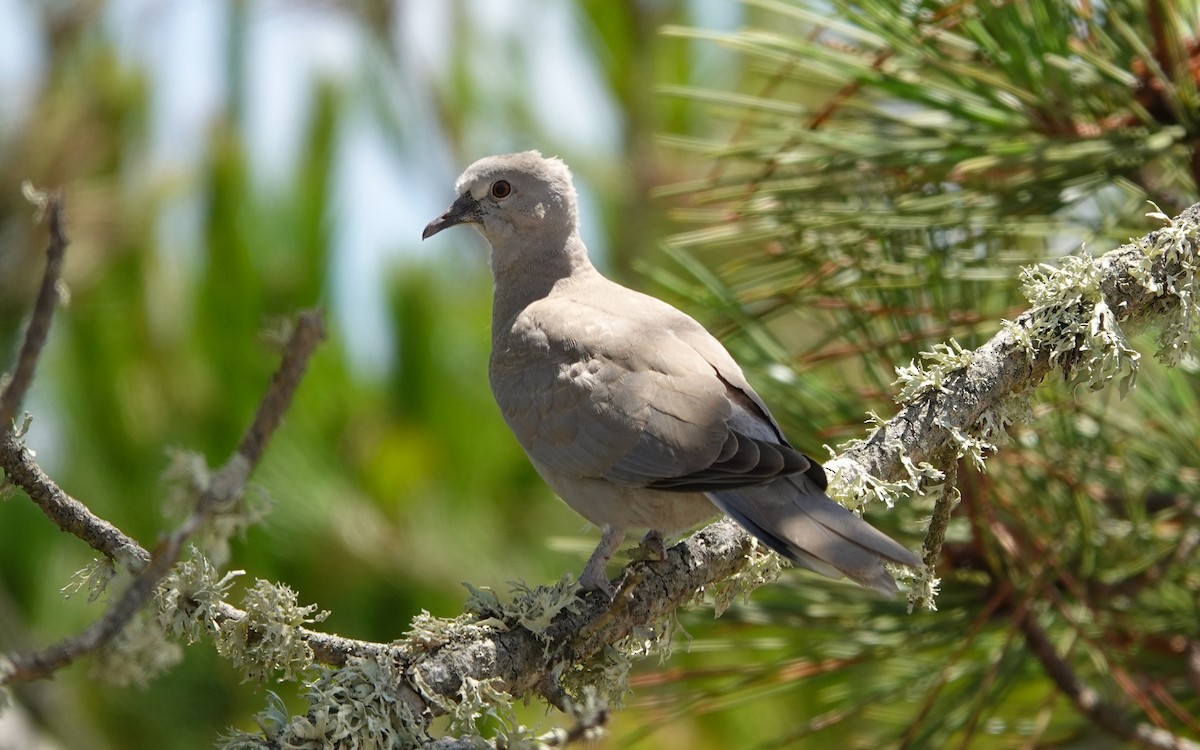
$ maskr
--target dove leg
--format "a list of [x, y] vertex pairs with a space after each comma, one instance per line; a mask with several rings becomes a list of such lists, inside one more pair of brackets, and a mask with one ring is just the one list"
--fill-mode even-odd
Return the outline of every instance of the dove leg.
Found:
[[605, 567], [621, 544], [625, 535], [625, 531], [606, 524], [602, 529], [602, 536], [598, 545], [587, 563], [579, 580], [581, 587], [586, 590], [597, 589], [613, 595], [614, 591], [605, 572]]
[[655, 529], [650, 529], [643, 538], [641, 543], [649, 552], [653, 557], [660, 561], [666, 559], [666, 552], [662, 531]]

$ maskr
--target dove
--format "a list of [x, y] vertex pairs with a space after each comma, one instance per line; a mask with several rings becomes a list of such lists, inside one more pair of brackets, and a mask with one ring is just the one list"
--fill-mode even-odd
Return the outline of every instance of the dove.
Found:
[[580, 234], [577, 196], [570, 170], [563, 161], [528, 151], [482, 158], [466, 169], [456, 182], [457, 197], [447, 211], [424, 227], [423, 240], [455, 225], [472, 224], [488, 242], [494, 284], [489, 379], [498, 408], [537, 472], [565, 503], [601, 530], [601, 539], [578, 580], [583, 588], [614, 592], [604, 569], [630, 529], [648, 529], [644, 543], [663, 558], [663, 535], [678, 534], [723, 512], [771, 549], [800, 566], [830, 578], [845, 577], [889, 597], [899, 590], [885, 563], [917, 569], [922, 563], [913, 553], [828, 497], [824, 467], [792, 447], [767, 407], [723, 345], [694, 319], [666, 302], [610, 281], [593, 266]]

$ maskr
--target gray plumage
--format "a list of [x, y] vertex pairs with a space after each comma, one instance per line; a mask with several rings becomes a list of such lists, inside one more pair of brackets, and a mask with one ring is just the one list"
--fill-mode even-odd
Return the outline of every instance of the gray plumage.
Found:
[[824, 469], [791, 447], [767, 408], [723, 346], [692, 318], [662, 301], [621, 286], [603, 277], [592, 265], [578, 231], [576, 195], [566, 164], [533, 151], [484, 158], [469, 167], [457, 181], [458, 198], [447, 212], [424, 228], [423, 239], [455, 224], [473, 223], [490, 243], [494, 287], [490, 383], [501, 412], [540, 475], [567, 504], [604, 532], [580, 579], [584, 587], [612, 590], [603, 569], [630, 528], [649, 528], [653, 536], [682, 531], [723, 511], [778, 553], [824, 576], [848, 578], [890, 596], [897, 588], [883, 562], [918, 568], [918, 557], [827, 497]]

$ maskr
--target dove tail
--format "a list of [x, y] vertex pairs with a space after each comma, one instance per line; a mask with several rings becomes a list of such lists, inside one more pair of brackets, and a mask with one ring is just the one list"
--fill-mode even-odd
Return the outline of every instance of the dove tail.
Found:
[[916, 555], [826, 496], [816, 483], [804, 473], [785, 477], [765, 485], [709, 492], [708, 496], [712, 502], [770, 548], [803, 567], [830, 578], [847, 577], [863, 586], [892, 598], [898, 590], [893, 577], [882, 567], [885, 561], [917, 569], [923, 564]]

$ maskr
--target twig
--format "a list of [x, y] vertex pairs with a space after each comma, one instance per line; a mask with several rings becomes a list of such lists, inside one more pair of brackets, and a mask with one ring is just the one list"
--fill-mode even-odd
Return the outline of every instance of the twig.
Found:
[[96, 515], [85, 505], [64, 491], [41, 469], [19, 438], [9, 430], [0, 435], [0, 468], [10, 481], [19, 488], [61, 529], [75, 535], [97, 551], [137, 572], [150, 562], [150, 554], [134, 540], [106, 520]]
[[236, 451], [214, 475], [197, 500], [194, 512], [163, 541], [157, 546], [147, 566], [139, 572], [127, 590], [110, 607], [102, 617], [82, 632], [40, 652], [9, 655], [9, 667], [0, 678], [2, 682], [27, 681], [44, 677], [98, 648], [115, 636], [147, 601], [177, 560], [186, 541], [202, 527], [207, 520], [239, 497], [269, 438], [282, 418], [313, 352], [325, 335], [322, 318], [319, 312], [305, 312], [298, 317], [294, 331], [286, 346], [282, 361]]
[[1096, 691], [1081, 680], [1075, 673], [1068, 662], [1059, 656], [1045, 631], [1035, 622], [1034, 615], [1027, 611], [1018, 620], [1018, 624], [1032, 653], [1041, 663], [1045, 672], [1081, 714], [1085, 715], [1096, 725], [1124, 740], [1152, 750], [1200, 750], [1200, 743], [1175, 735], [1167, 730], [1151, 726], [1145, 723], [1130, 721], [1122, 716], [1119, 708], [1102, 700]]
[[61, 194], [43, 193], [26, 186], [26, 195], [39, 204], [39, 213], [44, 213], [49, 235], [46, 263], [40, 286], [11, 377], [0, 393], [0, 431], [10, 432], [13, 419], [31, 384], [38, 359], [47, 339], [52, 317], [59, 300], [58, 288], [67, 242], [63, 227], [63, 206]]

